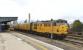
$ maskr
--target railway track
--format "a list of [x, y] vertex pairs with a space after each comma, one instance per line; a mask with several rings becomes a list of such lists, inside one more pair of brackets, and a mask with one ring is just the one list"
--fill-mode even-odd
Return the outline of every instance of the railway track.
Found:
[[70, 43], [71, 43], [75, 45], [82, 46], [83, 48], [83, 35], [78, 35], [74, 34], [76, 35], [71, 34], [67, 36], [68, 37], [63, 40]]
[[68, 36], [78, 37], [83, 38], [83, 35], [73, 34], [69, 34]]
[[70, 42], [75, 45], [82, 46], [83, 46], [83, 41], [81, 41], [73, 39], [66, 38], [65, 41]]
[[83, 41], [83, 38], [82, 37], [78, 37], [68, 36], [67, 38], [75, 39], [78, 40]]

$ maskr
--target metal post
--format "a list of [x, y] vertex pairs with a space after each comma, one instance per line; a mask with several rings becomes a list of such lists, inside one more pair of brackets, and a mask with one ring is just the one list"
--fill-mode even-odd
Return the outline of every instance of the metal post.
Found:
[[29, 30], [30, 32], [31, 28], [30, 24], [31, 26], [30, 21], [31, 17], [29, 12]]
[[53, 39], [53, 34], [51, 32], [51, 39]]
[[30, 24], [30, 19], [31, 17], [29, 12], [29, 14], [29, 22]]
[[53, 25], [51, 21], [51, 37], [49, 38], [53, 39]]
[[51, 32], [50, 39], [51, 37], [50, 42], [53, 43], [53, 25], [51, 20]]

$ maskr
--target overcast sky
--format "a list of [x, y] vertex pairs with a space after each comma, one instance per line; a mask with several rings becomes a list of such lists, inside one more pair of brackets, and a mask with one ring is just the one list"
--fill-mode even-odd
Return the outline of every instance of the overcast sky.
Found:
[[19, 21], [22, 21], [26, 19], [28, 20], [28, 13], [32, 14], [31, 15], [31, 19], [32, 21], [41, 20], [50, 20], [52, 17], [54, 20], [59, 19], [63, 19], [68, 20], [69, 23], [72, 23], [74, 20], [79, 19], [83, 22], [83, 0], [0, 0], [0, 16], [18, 16], [19, 17]]

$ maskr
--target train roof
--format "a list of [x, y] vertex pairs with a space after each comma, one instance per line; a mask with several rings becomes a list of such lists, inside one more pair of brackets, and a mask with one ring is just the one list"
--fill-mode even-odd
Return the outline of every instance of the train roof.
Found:
[[35, 23], [61, 23], [62, 22], [67, 23], [67, 21], [65, 20], [60, 19], [56, 20], [52, 20], [42, 21], [32, 22]]

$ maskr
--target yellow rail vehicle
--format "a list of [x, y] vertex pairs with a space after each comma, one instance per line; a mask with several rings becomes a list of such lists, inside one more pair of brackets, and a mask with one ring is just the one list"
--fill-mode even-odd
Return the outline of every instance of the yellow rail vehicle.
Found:
[[54, 22], [45, 21], [43, 22], [37, 22], [32, 24], [32, 31], [37, 32], [38, 32], [38, 34], [45, 36], [46, 36], [50, 37], [52, 33], [54, 35], [52, 36], [56, 38], [56, 37], [60, 38], [58, 37], [63, 38], [68, 34], [68, 25], [66, 24], [62, 24], [58, 25], [58, 23]]
[[30, 27], [31, 26], [27, 23], [22, 23], [24, 24], [17, 24], [15, 27], [15, 29], [22, 31], [28, 31]]
[[19, 24], [17, 24], [14, 26], [14, 30], [19, 30]]
[[58, 20], [56, 21], [45, 21], [33, 22], [30, 24], [27, 23], [19, 24], [16, 25], [15, 28], [16, 29], [23, 31], [30, 31], [34, 33], [32, 34], [36, 34], [41, 35], [48, 37], [51, 37], [51, 33], [54, 39], [55, 38], [64, 38], [68, 33], [68, 27], [69, 29], [67, 21], [63, 20]]

